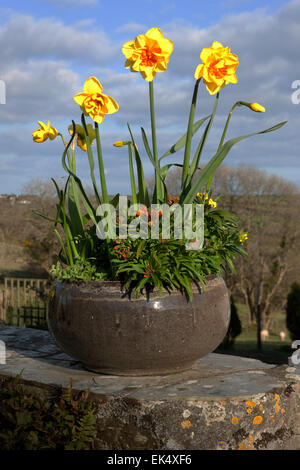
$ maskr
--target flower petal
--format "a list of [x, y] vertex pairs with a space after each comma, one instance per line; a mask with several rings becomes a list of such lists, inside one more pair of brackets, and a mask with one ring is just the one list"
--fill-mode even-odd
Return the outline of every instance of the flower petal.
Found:
[[84, 93], [92, 94], [95, 93], [101, 93], [103, 88], [101, 84], [97, 78], [93, 76], [86, 80], [86, 81], [84, 84]]
[[231, 74], [233, 75], [226, 76], [225, 80], [227, 84], [228, 83], [234, 83], [234, 84], [238, 82], [237, 78], [235, 74]]
[[212, 53], [211, 47], [204, 47], [201, 52], [200, 57], [200, 58], [204, 64]]
[[210, 94], [213, 95], [220, 91], [221, 87], [221, 86], [211, 82], [207, 83], [206, 82], [206, 87]]
[[38, 129], [32, 133], [33, 138], [33, 142], [34, 141], [38, 143], [41, 143], [48, 139], [48, 135], [47, 132], [43, 131], [42, 129]]
[[98, 123], [102, 123], [104, 119], [105, 115], [106, 114], [103, 114], [99, 115], [101, 114], [96, 115], [90, 114], [90, 116], [94, 121]]
[[84, 151], [88, 150], [87, 149], [87, 145], [85, 139], [81, 137], [78, 134], [77, 139], [77, 145]]
[[87, 93], [79, 93], [75, 95], [74, 98], [73, 98], [76, 103], [80, 106], [82, 106], [85, 99], [88, 95]]
[[134, 45], [135, 49], [144, 48], [146, 44], [146, 39], [145, 35], [139, 35], [135, 38], [134, 43]]
[[104, 101], [107, 109], [106, 114], [111, 114], [116, 112], [117, 110], [118, 112], [119, 107], [118, 103], [111, 97], [106, 95], [101, 95], [104, 97]]
[[148, 38], [150, 38], [156, 41], [159, 41], [164, 38], [162, 31], [158, 28], [154, 27], [154, 28], [149, 29], [145, 35]]
[[55, 127], [51, 126], [50, 127], [50, 128], [48, 132], [48, 137], [49, 135], [50, 140], [54, 140], [57, 137], [58, 133], [57, 129]]
[[203, 76], [203, 72], [204, 64], [199, 64], [196, 69], [195, 72], [194, 76], [196, 80], [202, 77]]
[[130, 59], [132, 55], [135, 50], [134, 41], [128, 41], [123, 45], [122, 52], [128, 60], [129, 59]]
[[211, 47], [214, 49], [223, 48], [223, 46], [220, 42], [216, 41], [213, 42]]
[[38, 124], [41, 126], [39, 127], [45, 131], [47, 131], [47, 128], [48, 130], [46, 123], [45, 125], [42, 121], [38, 121]]

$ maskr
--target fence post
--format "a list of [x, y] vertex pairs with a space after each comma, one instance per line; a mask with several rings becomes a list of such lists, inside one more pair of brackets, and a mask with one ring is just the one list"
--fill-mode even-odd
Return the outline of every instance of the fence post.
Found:
[[6, 320], [6, 313], [5, 290], [1, 290], [0, 293], [0, 322], [5, 322]]
[[44, 287], [47, 285], [47, 281], [43, 279], [27, 278], [8, 278], [4, 277], [4, 291], [0, 291], [0, 321], [4, 320], [5, 323], [9, 322], [11, 324], [20, 326], [20, 319], [23, 319], [23, 323], [28, 326], [38, 324], [42, 321], [41, 314], [42, 310], [46, 321], [48, 308], [48, 298], [40, 299], [40, 291], [44, 291]]

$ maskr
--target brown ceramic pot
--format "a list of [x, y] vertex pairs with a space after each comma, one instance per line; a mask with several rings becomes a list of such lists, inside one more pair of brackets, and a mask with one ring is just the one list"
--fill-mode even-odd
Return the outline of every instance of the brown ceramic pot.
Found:
[[141, 295], [136, 299], [133, 294], [130, 299], [123, 293], [120, 282], [107, 282], [91, 281], [87, 283], [64, 282], [58, 283], [55, 295], [50, 306], [48, 321], [49, 329], [57, 344], [63, 351], [83, 364], [85, 368], [100, 373], [114, 375], [158, 375], [178, 372], [191, 368], [195, 361], [213, 351], [222, 341], [228, 329], [230, 317], [230, 303], [227, 289], [223, 279], [212, 276], [207, 279], [206, 291], [202, 294], [197, 287], [193, 286], [193, 300], [189, 301], [178, 291], [166, 292], [161, 295], [155, 291], [148, 297]]

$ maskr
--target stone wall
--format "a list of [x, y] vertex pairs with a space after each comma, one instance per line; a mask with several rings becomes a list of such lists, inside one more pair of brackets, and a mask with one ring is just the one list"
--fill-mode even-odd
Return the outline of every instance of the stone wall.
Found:
[[88, 371], [57, 348], [48, 332], [44, 331], [0, 326], [0, 338], [6, 345], [6, 364], [0, 364], [0, 377], [15, 376], [22, 371], [22, 381], [44, 389], [54, 387], [68, 388], [71, 378], [74, 390], [90, 390], [90, 399], [97, 404], [97, 420], [98, 432], [94, 447], [99, 450], [183, 450], [300, 450], [300, 368], [288, 365], [277, 366], [252, 359], [220, 354], [210, 354], [197, 362], [191, 370], [178, 374], [148, 377], [120, 377], [96, 374]]

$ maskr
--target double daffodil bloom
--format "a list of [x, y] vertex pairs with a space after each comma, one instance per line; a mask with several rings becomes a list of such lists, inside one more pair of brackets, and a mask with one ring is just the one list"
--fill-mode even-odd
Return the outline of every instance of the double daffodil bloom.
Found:
[[102, 93], [103, 88], [99, 80], [95, 77], [90, 77], [84, 84], [84, 89], [82, 93], [77, 93], [74, 97], [75, 102], [80, 106], [82, 111], [86, 116], [89, 115], [94, 121], [98, 123], [102, 123], [106, 114], [110, 114], [114, 113], [118, 111], [119, 107], [116, 101], [111, 97]]
[[219, 41], [214, 41], [211, 47], [204, 47], [199, 57], [203, 63], [198, 65], [195, 72], [195, 79], [203, 78], [206, 87], [210, 94], [213, 95], [220, 91], [220, 89], [224, 87], [229, 83], [237, 83], [237, 79], [235, 72], [239, 64], [238, 58], [235, 54], [231, 53], [229, 47], [224, 47]]
[[50, 125], [50, 121], [48, 121], [47, 125], [41, 121], [38, 121], [40, 128], [32, 132], [33, 140], [34, 141], [38, 143], [41, 143], [45, 141], [49, 138], [51, 139], [49, 140], [53, 140], [57, 137], [58, 133], [58, 132], [56, 128]]
[[[77, 135], [77, 144], [83, 151], [87, 151], [87, 144], [86, 142], [84, 130], [82, 126], [76, 123], [75, 128], [75, 132]], [[87, 126], [87, 130], [91, 146], [93, 143], [93, 141], [96, 137], [95, 131], [92, 124], [88, 124]], [[70, 125], [68, 128], [70, 135], [73, 135], [73, 125]]]
[[172, 41], [164, 37], [162, 31], [158, 28], [152, 28], [145, 33], [147, 34], [137, 36], [134, 40], [126, 42], [123, 46], [122, 51], [126, 58], [125, 68], [131, 69], [132, 72], [140, 72], [145, 81], [152, 82], [157, 72], [165, 72], [169, 61], [170, 54], [172, 53], [174, 46]]

